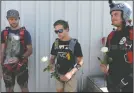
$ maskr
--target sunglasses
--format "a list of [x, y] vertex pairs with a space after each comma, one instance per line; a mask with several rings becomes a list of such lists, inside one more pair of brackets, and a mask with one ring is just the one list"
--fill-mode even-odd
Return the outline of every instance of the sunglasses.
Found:
[[64, 32], [63, 31], [63, 29], [58, 29], [60, 30], [55, 30], [55, 32], [56, 34]]

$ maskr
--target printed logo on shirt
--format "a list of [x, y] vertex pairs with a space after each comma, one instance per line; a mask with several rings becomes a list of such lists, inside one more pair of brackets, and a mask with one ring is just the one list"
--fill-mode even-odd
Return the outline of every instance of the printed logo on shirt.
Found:
[[124, 37], [120, 40], [119, 44], [122, 45], [126, 43], [126, 37]]
[[[58, 52], [59, 57], [65, 59], [70, 60], [70, 53], [68, 52], [63, 52], [65, 51], [61, 52]], [[64, 50], [68, 50], [69, 49], [69, 45], [59, 45], [59, 49]]]

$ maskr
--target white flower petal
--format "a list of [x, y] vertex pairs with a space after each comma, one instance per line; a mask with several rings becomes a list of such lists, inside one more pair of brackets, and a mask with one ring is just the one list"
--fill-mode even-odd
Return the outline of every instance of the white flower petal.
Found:
[[46, 62], [48, 59], [48, 57], [44, 57], [40, 60], [43, 62]]
[[108, 52], [108, 48], [106, 47], [102, 47], [101, 50], [101, 52], [105, 53]]

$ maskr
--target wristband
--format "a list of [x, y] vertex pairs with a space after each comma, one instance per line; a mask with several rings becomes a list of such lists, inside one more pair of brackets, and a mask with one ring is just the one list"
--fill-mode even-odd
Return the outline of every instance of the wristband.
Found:
[[76, 64], [75, 67], [75, 69], [76, 67], [78, 71], [79, 70], [81, 66], [80, 64]]

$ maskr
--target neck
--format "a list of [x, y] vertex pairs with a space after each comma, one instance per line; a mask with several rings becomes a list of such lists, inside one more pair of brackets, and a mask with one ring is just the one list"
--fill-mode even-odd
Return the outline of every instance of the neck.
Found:
[[71, 39], [71, 37], [70, 36], [66, 36], [62, 39], [60, 40], [65, 41], [67, 41]]
[[123, 25], [121, 25], [117, 27], [117, 31], [122, 31], [123, 27]]
[[20, 26], [18, 26], [14, 28], [12, 27], [11, 26], [11, 30], [16, 30], [20, 28]]
[[121, 31], [123, 29], [121, 27], [117, 27], [117, 31]]

